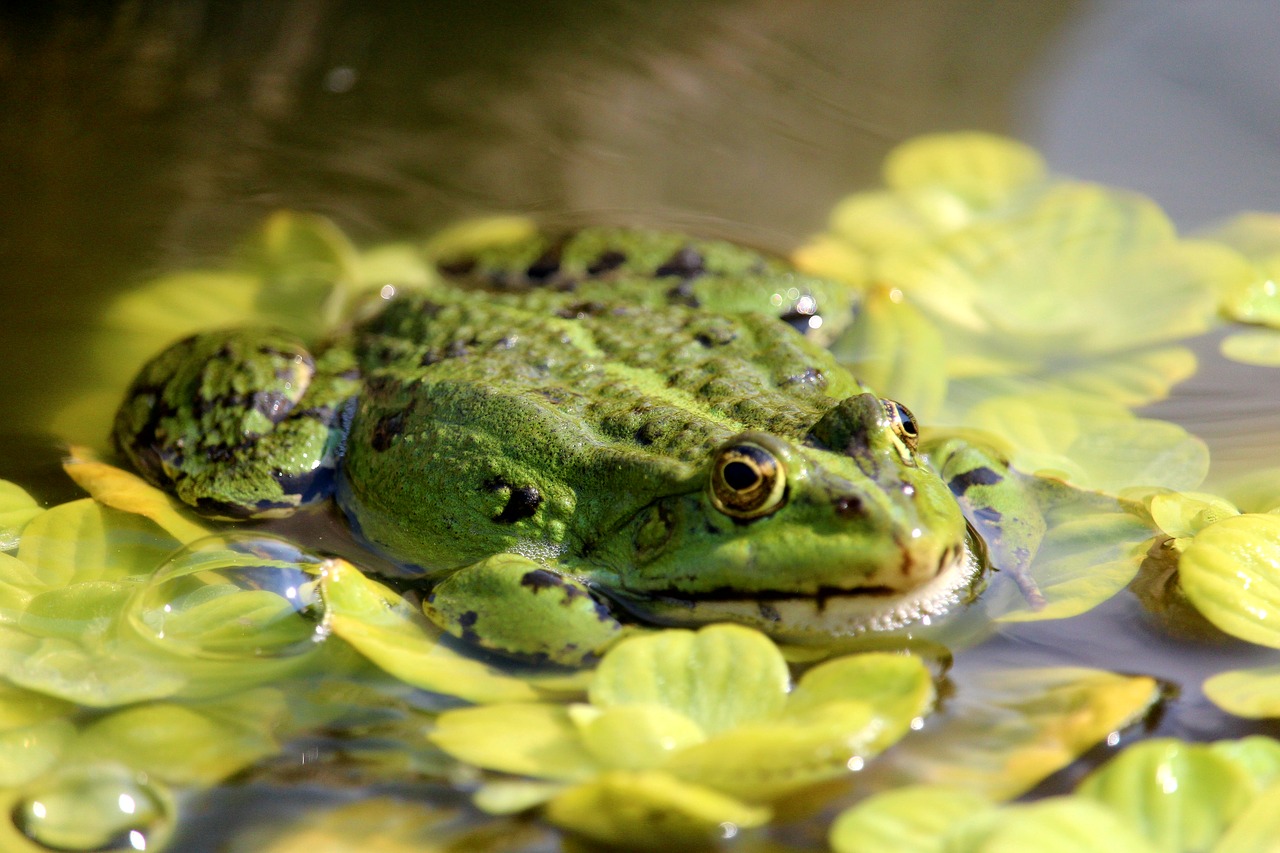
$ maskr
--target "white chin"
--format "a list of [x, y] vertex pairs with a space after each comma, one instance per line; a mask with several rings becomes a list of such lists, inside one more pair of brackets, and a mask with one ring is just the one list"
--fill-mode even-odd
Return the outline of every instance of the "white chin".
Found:
[[670, 607], [648, 615], [657, 621], [688, 625], [725, 621], [756, 627], [777, 639], [790, 640], [813, 639], [817, 636], [850, 636], [864, 633], [892, 631], [908, 625], [941, 616], [969, 597], [975, 581], [982, 570], [982, 561], [966, 544], [959, 557], [941, 567], [938, 573], [922, 586], [901, 594], [833, 593], [819, 597], [812, 596], [689, 600], [688, 610], [673, 602]]

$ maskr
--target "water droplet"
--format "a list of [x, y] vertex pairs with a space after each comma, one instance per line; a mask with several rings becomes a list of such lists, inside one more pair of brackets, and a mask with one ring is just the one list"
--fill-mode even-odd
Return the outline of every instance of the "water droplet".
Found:
[[253, 533], [231, 533], [197, 540], [169, 558], [129, 602], [128, 621], [137, 632], [173, 652], [206, 659], [286, 658], [303, 654], [316, 648], [329, 633], [328, 612], [318, 587], [326, 561], [281, 539]]
[[163, 847], [173, 827], [173, 809], [167, 792], [155, 785], [140, 780], [139, 775], [121, 766], [94, 766], [65, 770], [32, 786], [15, 804], [11, 815], [16, 828], [39, 846], [55, 851], [76, 851], [80, 853], [157, 850]]

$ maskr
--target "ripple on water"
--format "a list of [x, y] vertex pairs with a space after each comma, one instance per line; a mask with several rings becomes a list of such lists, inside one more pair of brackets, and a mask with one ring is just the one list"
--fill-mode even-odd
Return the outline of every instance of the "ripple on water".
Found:
[[291, 658], [314, 650], [329, 634], [328, 612], [319, 588], [326, 560], [278, 538], [254, 533], [230, 533], [197, 540], [171, 556], [129, 602], [128, 621], [141, 635], [175, 653], [202, 659]]

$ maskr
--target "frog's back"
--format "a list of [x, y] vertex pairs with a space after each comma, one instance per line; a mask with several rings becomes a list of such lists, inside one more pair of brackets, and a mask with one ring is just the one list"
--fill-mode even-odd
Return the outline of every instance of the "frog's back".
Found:
[[734, 434], [754, 429], [798, 440], [837, 400], [861, 390], [824, 350], [772, 315], [709, 310], [690, 304], [678, 282], [656, 281], [619, 266], [586, 279], [575, 278], [587, 265], [580, 257], [541, 284], [460, 289], [398, 299], [356, 331], [357, 352], [367, 384], [348, 441], [343, 502], [367, 535], [404, 560], [432, 568], [452, 566], [531, 542], [578, 553], [657, 497], [688, 490], [703, 479], [712, 448]]

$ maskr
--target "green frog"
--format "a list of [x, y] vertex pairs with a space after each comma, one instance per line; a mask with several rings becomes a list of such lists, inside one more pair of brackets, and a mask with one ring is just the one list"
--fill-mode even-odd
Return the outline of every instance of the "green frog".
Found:
[[445, 285], [399, 294], [311, 351], [304, 342], [270, 328], [209, 332], [179, 341], [143, 367], [118, 412], [113, 435], [117, 448], [141, 474], [205, 515], [229, 520], [279, 516], [333, 495], [362, 542], [421, 578], [425, 614], [445, 631], [490, 651], [577, 666], [602, 653], [632, 621], [674, 626], [733, 620], [791, 642], [893, 629], [944, 613], [982, 586], [984, 550], [1017, 573], [1024, 570], [1045, 528], [1027, 484], [992, 452], [954, 440], [925, 443], [909, 409], [866, 388], [823, 347], [826, 337], [854, 318], [853, 297], [839, 284], [803, 275], [783, 261], [729, 243], [645, 230], [591, 228], [497, 245], [438, 262]]

